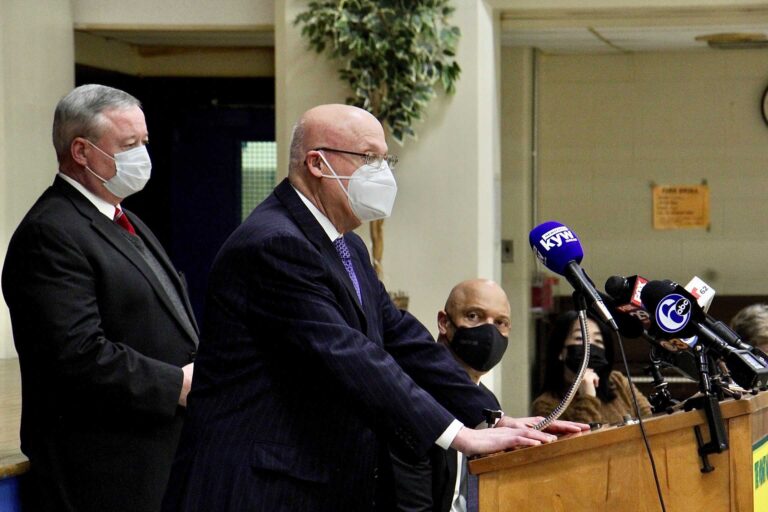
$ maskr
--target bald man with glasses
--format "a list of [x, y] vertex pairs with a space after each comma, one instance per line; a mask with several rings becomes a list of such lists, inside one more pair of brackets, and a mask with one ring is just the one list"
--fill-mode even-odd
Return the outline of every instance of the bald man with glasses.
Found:
[[[462, 427], [482, 422], [482, 409], [495, 406], [413, 316], [396, 308], [371, 266], [364, 242], [352, 231], [366, 221], [387, 217], [393, 209], [397, 186], [390, 167], [397, 161], [387, 151], [382, 125], [367, 111], [344, 105], [322, 105], [305, 112], [294, 129], [288, 178], [254, 211], [224, 244], [211, 271], [204, 326], [187, 417], [165, 502], [165, 512], [218, 511], [354, 511], [391, 510], [393, 492], [387, 441], [394, 438], [409, 451], [423, 455], [434, 444], [472, 454], [551, 441], [553, 436], [523, 427], [490, 429], [484, 433]], [[579, 431], [578, 425], [558, 424], [560, 431]]]

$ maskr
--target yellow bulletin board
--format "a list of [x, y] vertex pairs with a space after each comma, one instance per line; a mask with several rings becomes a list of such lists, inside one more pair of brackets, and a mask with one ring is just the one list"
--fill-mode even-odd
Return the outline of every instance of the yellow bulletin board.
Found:
[[705, 184], [699, 185], [656, 185], [652, 186], [653, 194], [653, 228], [660, 230], [694, 228], [709, 228], [710, 220], [709, 187]]
[[754, 512], [764, 512], [768, 510], [768, 436], [766, 436], [753, 445], [753, 474]]

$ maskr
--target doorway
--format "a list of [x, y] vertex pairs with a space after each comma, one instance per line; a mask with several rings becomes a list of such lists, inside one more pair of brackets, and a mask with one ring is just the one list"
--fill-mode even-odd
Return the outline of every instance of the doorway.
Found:
[[149, 152], [153, 162], [153, 176], [144, 191], [123, 201], [125, 206], [147, 223], [163, 245], [177, 269], [185, 275], [193, 308], [198, 319], [202, 319], [208, 274], [218, 250], [229, 235], [241, 222], [243, 206], [242, 152], [244, 144], [250, 142], [275, 142], [274, 78], [227, 78], [139, 77], [78, 65], [76, 71], [76, 84], [97, 83], [122, 89], [142, 101], [150, 136]]

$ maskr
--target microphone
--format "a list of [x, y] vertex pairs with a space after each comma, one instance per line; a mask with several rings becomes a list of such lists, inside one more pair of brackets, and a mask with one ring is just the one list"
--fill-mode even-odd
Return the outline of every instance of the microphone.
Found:
[[697, 276], [694, 276], [685, 286], [685, 290], [689, 292], [696, 300], [696, 301], [706, 314], [707, 313], [717, 291]]
[[652, 343], [654, 357], [660, 362], [673, 367], [684, 376], [696, 381], [697, 370], [688, 345], [681, 341], [658, 340], [647, 331], [653, 331], [651, 315], [644, 308], [641, 297], [641, 293], [648, 280], [640, 275], [626, 277], [620, 276], [610, 276], [606, 282], [605, 290], [618, 305], [611, 309], [622, 335], [629, 338], [636, 337], [641, 337]]
[[622, 337], [631, 339], [643, 337], [644, 338], [648, 337], [646, 330], [647, 328], [640, 317], [645, 314], [645, 318], [649, 319], [648, 313], [641, 309], [637, 312], [629, 313], [623, 310], [621, 305], [611, 296], [600, 293], [601, 298], [617, 324], [618, 330]]
[[[666, 280], [667, 281], [651, 281], [653, 285], [646, 296], [644, 291], [641, 295], [644, 305], [648, 299], [654, 303], [658, 300], [662, 300], [661, 294], [667, 295], [675, 294], [680, 305], [676, 307], [676, 311], [670, 311], [668, 305], [664, 307], [672, 314], [672, 317], [663, 315], [660, 325], [657, 318], [657, 326], [665, 333], [677, 333], [684, 338], [698, 335], [703, 328], [705, 336], [714, 337], [721, 342], [735, 349], [753, 351], [754, 347], [742, 341], [738, 334], [721, 321], [715, 319], [703, 311], [696, 298], [684, 288], [675, 282]], [[679, 327], [674, 324], [679, 320], [673, 319], [678, 312], [683, 315], [678, 319], [688, 324]], [[689, 322], [682, 317], [688, 317], [693, 320]], [[690, 309], [689, 315], [684, 311], [689, 307]], [[684, 304], [683, 299], [689, 304]]]
[[654, 329], [660, 338], [664, 339], [697, 337], [698, 342], [725, 360], [734, 380], [745, 389], [767, 386], [768, 380], [768, 361], [758, 353], [754, 352], [723, 324], [705, 314], [692, 295], [677, 283], [670, 281], [651, 281], [646, 284], [641, 293], [642, 302], [652, 317]]
[[641, 328], [646, 331], [651, 328], [650, 316], [643, 306], [641, 298], [641, 292], [648, 280], [640, 276], [635, 275], [630, 277], [616, 276], [610, 276], [605, 284], [606, 293], [613, 298], [617, 305], [616, 309], [641, 324]]
[[581, 293], [589, 304], [593, 306], [602, 320], [609, 324], [615, 330], [619, 330], [617, 325], [591, 280], [579, 265], [583, 257], [583, 250], [577, 237], [569, 228], [557, 222], [551, 221], [539, 225], [530, 232], [529, 242], [537, 258], [550, 270], [565, 277], [577, 292]]
[[707, 312], [714, 298], [716, 291], [705, 282], [695, 275], [685, 287], [685, 288], [696, 301], [703, 311], [707, 320], [709, 327], [728, 344], [736, 348], [743, 350], [747, 350], [760, 357], [768, 360], [768, 355], [758, 348], [742, 340], [739, 335], [723, 322], [712, 318]]

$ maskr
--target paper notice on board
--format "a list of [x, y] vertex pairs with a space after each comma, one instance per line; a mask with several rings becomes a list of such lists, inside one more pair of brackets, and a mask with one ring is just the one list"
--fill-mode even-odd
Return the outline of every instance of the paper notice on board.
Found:
[[657, 230], [695, 228], [708, 228], [710, 223], [709, 189], [707, 185], [679, 185], [665, 186], [659, 185], [653, 187], [653, 228]]

